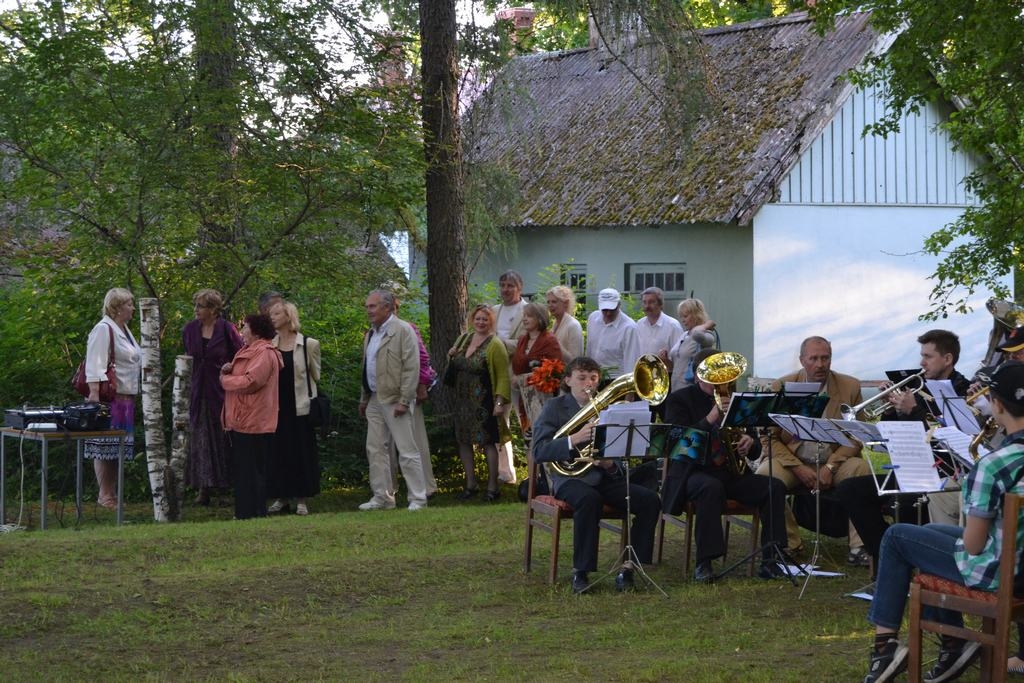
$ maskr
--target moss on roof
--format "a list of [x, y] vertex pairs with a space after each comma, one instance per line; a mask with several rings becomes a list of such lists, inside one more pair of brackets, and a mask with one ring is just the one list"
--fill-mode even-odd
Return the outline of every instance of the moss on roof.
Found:
[[[471, 109], [466, 121], [465, 147], [467, 164], [496, 163], [518, 174], [521, 200], [514, 213], [520, 225], [596, 226], [747, 222], [776, 191], [778, 183], [841, 105], [850, 89], [841, 76], [862, 61], [878, 39], [869, 27], [867, 14], [853, 14], [840, 18], [834, 31], [820, 38], [805, 14], [709, 30], [701, 33], [713, 73], [713, 99], [693, 124], [691, 137], [674, 136], [657, 97], [605, 51], [589, 50], [528, 55], [510, 61]], [[649, 84], [660, 80], [652, 75], [650, 54], [637, 47], [630, 66]]]

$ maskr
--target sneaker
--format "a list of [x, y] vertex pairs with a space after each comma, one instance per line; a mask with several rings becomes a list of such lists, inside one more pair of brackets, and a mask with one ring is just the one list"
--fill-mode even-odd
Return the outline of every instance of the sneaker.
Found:
[[385, 510], [394, 509], [397, 505], [393, 502], [382, 503], [376, 499], [372, 499], [360, 505], [357, 508], [362, 511]]
[[418, 511], [423, 510], [427, 508], [427, 503], [423, 501], [414, 501], [409, 503], [408, 508], [409, 511]]
[[895, 638], [889, 641], [880, 653], [873, 648], [870, 657], [869, 671], [862, 683], [883, 683], [893, 680], [907, 668], [908, 647], [899, 643]]
[[298, 503], [296, 507], [296, 514], [300, 516], [305, 516], [309, 514], [308, 508], [305, 503]]
[[940, 650], [937, 662], [932, 669], [924, 674], [923, 680], [930, 683], [939, 683], [943, 681], [951, 681], [960, 677], [966, 670], [981, 654], [980, 643], [971, 641], [963, 642], [959, 647]]
[[285, 507], [286, 504], [280, 499], [276, 499], [267, 509], [267, 512], [272, 514], [281, 512]]
[[851, 566], [860, 567], [869, 567], [871, 560], [870, 556], [865, 549], [862, 547], [850, 551], [847, 558], [847, 564]]

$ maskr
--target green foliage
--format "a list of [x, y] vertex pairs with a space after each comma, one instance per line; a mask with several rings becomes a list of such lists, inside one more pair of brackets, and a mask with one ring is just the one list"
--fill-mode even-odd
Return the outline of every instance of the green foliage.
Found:
[[976, 291], [988, 291], [1007, 299], [1010, 294], [999, 280], [1019, 268], [1021, 261], [1016, 245], [1024, 235], [1024, 206], [1019, 192], [1024, 180], [1024, 62], [1020, 57], [1020, 46], [1024, 41], [1024, 3], [1019, 0], [951, 0], [943, 2], [905, 2], [901, 0], [873, 0], [866, 3], [843, 0], [821, 0], [813, 10], [824, 30], [836, 14], [855, 8], [873, 11], [872, 22], [878, 31], [900, 33], [889, 51], [873, 59], [853, 79], [855, 83], [886, 83], [891, 100], [886, 116], [867, 132], [883, 135], [897, 129], [901, 114], [918, 110], [925, 102], [943, 100], [954, 103], [957, 110], [943, 126], [956, 146], [978, 155], [984, 163], [965, 181], [983, 205], [966, 211], [957, 221], [938, 229], [925, 243], [926, 252], [943, 257], [933, 276], [932, 310], [927, 317], [936, 318], [967, 310], [969, 297]]

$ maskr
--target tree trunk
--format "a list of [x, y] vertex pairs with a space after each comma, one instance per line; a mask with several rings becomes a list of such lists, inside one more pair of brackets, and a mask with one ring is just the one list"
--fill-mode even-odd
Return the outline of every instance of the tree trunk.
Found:
[[178, 355], [175, 361], [175, 370], [172, 397], [172, 433], [170, 457], [167, 470], [177, 484], [174, 488], [175, 495], [170, 506], [172, 519], [180, 519], [183, 503], [185, 466], [187, 461], [190, 441], [190, 392], [192, 375], [193, 357], [186, 355]]
[[[458, 111], [458, 75], [455, 0], [420, 0], [422, 104], [425, 155], [427, 164], [426, 179], [427, 231], [427, 281], [429, 297], [431, 356], [438, 361], [447, 358], [447, 352], [463, 328], [467, 305], [466, 246], [461, 138]], [[450, 415], [448, 393], [443, 390], [438, 398], [439, 414]]]
[[162, 377], [160, 357], [160, 318], [157, 298], [140, 298], [139, 303], [142, 358], [142, 401], [143, 423], [147, 462], [153, 500], [155, 521], [174, 521], [168, 499], [175, 496], [174, 480], [166, 472], [167, 459], [163, 425], [161, 390]]

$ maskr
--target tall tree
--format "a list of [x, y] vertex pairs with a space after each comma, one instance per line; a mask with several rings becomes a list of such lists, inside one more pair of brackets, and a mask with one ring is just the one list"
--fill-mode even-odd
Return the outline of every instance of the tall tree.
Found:
[[927, 252], [942, 257], [934, 275], [932, 317], [944, 316], [951, 311], [964, 312], [973, 292], [989, 290], [1004, 298], [1011, 294], [1001, 281], [1021, 266], [1019, 245], [1024, 237], [1024, 200], [1019, 189], [1024, 185], [1024, 66], [1020, 51], [1024, 40], [1024, 0], [945, 0], [941, 2], [913, 2], [906, 0], [818, 0], [813, 10], [824, 28], [830, 25], [835, 14], [853, 9], [872, 11], [872, 23], [878, 31], [899, 34], [889, 51], [874, 58], [852, 78], [858, 83], [885, 85], [890, 97], [888, 115], [869, 132], [882, 135], [898, 129], [901, 114], [919, 109], [926, 101], [943, 100], [954, 104], [955, 112], [943, 126], [960, 148], [979, 154], [985, 161], [965, 182], [978, 196], [982, 206], [969, 208], [957, 221], [937, 229], [924, 245]]

